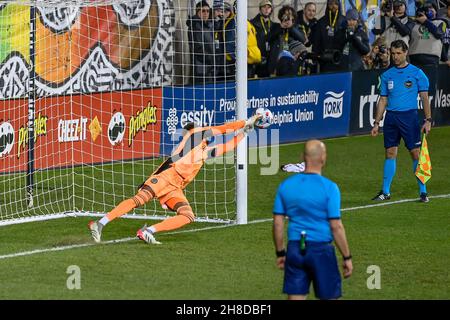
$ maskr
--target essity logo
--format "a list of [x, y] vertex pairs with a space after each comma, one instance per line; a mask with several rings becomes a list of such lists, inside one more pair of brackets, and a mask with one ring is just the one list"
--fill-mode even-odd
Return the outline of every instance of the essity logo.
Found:
[[176, 131], [176, 127], [179, 121], [176, 108], [173, 108], [169, 109], [169, 114], [166, 120], [166, 122], [168, 130], [168, 134], [174, 134]]
[[343, 110], [343, 98], [345, 91], [340, 92], [342, 93], [337, 93], [330, 91], [326, 93], [326, 97], [324, 101], [323, 108], [323, 117], [324, 119], [329, 117], [334, 118], [339, 118], [342, 116]]

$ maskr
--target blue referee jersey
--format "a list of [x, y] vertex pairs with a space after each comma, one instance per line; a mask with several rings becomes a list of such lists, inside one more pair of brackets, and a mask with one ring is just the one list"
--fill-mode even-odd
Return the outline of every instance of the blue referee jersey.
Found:
[[402, 68], [394, 67], [390, 68], [381, 75], [380, 94], [382, 96], [388, 97], [388, 103], [386, 109], [388, 111], [402, 111], [417, 110], [418, 102], [418, 92], [427, 92], [429, 88], [429, 80], [422, 70], [415, 66], [409, 64]]
[[307, 241], [320, 242], [331, 242], [333, 238], [329, 222], [329, 219], [340, 219], [340, 191], [337, 185], [330, 180], [318, 174], [305, 173], [301, 173], [292, 176], [283, 181], [279, 187], [274, 201], [273, 214], [284, 215], [289, 216], [288, 231], [288, 241], [298, 241], [302, 231], [306, 231], [307, 237]]

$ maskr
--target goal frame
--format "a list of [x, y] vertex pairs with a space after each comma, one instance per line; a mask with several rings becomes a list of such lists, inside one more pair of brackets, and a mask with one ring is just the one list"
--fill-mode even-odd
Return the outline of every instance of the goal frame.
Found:
[[[28, 5], [30, 9], [30, 45], [29, 49], [30, 59], [29, 73], [28, 112], [28, 120], [27, 127], [28, 133], [26, 179], [26, 199], [29, 209], [34, 206], [35, 140], [34, 142], [35, 128], [34, 129], [35, 118], [36, 86], [36, 76], [35, 48], [36, 40], [36, 24], [37, 14], [36, 5], [44, 6], [45, 2], [31, 1], [22, 1], [18, 0], [15, 2], [4, 2], [9, 4], [14, 3], [22, 5]], [[247, 118], [247, 8], [248, 0], [237, 0], [236, 19], [236, 119], [242, 120]], [[200, 217], [195, 221], [213, 223], [230, 223], [245, 224], [248, 222], [247, 209], [247, 193], [248, 183], [247, 179], [248, 169], [248, 146], [247, 139], [243, 139], [237, 147], [236, 152], [236, 192], [235, 196], [236, 202], [236, 220], [213, 219]], [[100, 217], [106, 214], [102, 212], [76, 211], [74, 204], [72, 211], [9, 219], [0, 221], [0, 226], [56, 219], [68, 217]], [[154, 219], [158, 220], [167, 218], [169, 216], [153, 215], [131, 214], [124, 215], [123, 218], [142, 219]], [[48, 6], [54, 6], [64, 2], [60, 0], [48, 2]], [[114, 3], [114, 1], [96, 1], [104, 5]], [[66, 4], [77, 4], [78, 1], [68, 0]]]

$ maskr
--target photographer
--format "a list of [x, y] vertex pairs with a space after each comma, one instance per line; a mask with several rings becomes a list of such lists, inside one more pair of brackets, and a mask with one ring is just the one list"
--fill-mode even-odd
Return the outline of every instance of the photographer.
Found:
[[[333, 49], [337, 49], [337, 46], [335, 37], [337, 32], [342, 26], [346, 18], [341, 13], [341, 4], [339, 0], [328, 0], [325, 14], [318, 22], [313, 30], [312, 41], [312, 52], [319, 56], [323, 55], [328, 50]], [[324, 61], [320, 61], [320, 72], [334, 72], [340, 70], [339, 66], [331, 62]]]
[[447, 64], [450, 68], [450, 14], [450, 0], [447, 0], [447, 5], [445, 9], [445, 13], [438, 17], [444, 21], [445, 21], [447, 27], [446, 30], [445, 34], [442, 40], [443, 44], [443, 48], [441, 56], [441, 62]]
[[305, 44], [308, 48], [312, 45], [311, 40], [313, 36], [313, 31], [317, 23], [317, 19], [315, 18], [317, 10], [315, 2], [309, 2], [305, 4], [304, 9], [297, 12], [297, 23], [300, 28], [306, 36], [307, 40]]
[[214, 24], [214, 32], [215, 54], [216, 76], [216, 81], [232, 81], [235, 77], [235, 54], [236, 32], [235, 15], [231, 4], [222, 0], [216, 0], [213, 2]]
[[363, 58], [365, 65], [366, 69], [386, 69], [390, 67], [390, 51], [386, 44], [384, 37], [378, 37], [372, 45], [372, 49], [370, 53]]
[[191, 59], [192, 73], [192, 83], [199, 84], [213, 82], [215, 78], [214, 55], [214, 29], [213, 22], [211, 18], [211, 9], [207, 1], [203, 0], [196, 4], [195, 10], [196, 14], [189, 17], [186, 23], [188, 27], [188, 35]]
[[427, 65], [436, 66], [438, 65], [441, 57], [443, 45], [442, 40], [445, 33], [446, 25], [444, 21], [436, 18], [437, 10], [437, 4], [433, 1], [429, 1], [417, 9], [415, 26], [412, 31], [409, 52], [409, 58], [411, 63], [420, 67]]
[[390, 45], [393, 41], [401, 39], [407, 44], [409, 44], [411, 32], [414, 26], [414, 21], [406, 15], [407, 4], [406, 0], [386, 0], [381, 7], [381, 14], [375, 21], [375, 25], [372, 31], [375, 35], [381, 35], [385, 38], [387, 47], [390, 47]]
[[350, 71], [364, 70], [363, 56], [367, 55], [370, 51], [370, 49], [368, 37], [363, 28], [359, 23], [359, 16], [358, 11], [354, 9], [349, 9], [346, 14], [346, 23], [344, 24], [345, 28], [338, 30], [336, 37], [337, 48], [342, 50], [342, 56], [340, 64], [341, 70]]
[[289, 50], [282, 50], [279, 56], [276, 67], [276, 76], [296, 76], [304, 74], [304, 69], [303, 71], [305, 55], [307, 53], [305, 45], [298, 41], [294, 40], [289, 45]]
[[270, 75], [275, 75], [277, 61], [282, 50], [289, 51], [289, 45], [293, 40], [298, 41], [304, 44], [306, 40], [306, 37], [295, 24], [296, 18], [296, 13], [293, 7], [287, 6], [283, 6], [279, 11], [278, 16], [279, 21], [280, 19], [280, 24], [277, 23], [273, 25], [272, 31], [269, 39], [270, 47], [270, 53], [269, 57], [268, 68]]

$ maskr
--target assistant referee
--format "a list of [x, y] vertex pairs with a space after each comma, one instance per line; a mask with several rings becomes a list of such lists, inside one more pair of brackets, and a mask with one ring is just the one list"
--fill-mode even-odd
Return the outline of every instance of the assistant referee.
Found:
[[[379, 132], [379, 127], [385, 111], [386, 111], [383, 130], [384, 134], [385, 160], [383, 170], [383, 177], [382, 190], [371, 200], [382, 201], [391, 199], [390, 189], [396, 170], [396, 161], [400, 139], [403, 139], [413, 161], [413, 175], [418, 165], [421, 143], [421, 130], [426, 134], [430, 133], [432, 123], [430, 103], [428, 98], [429, 80], [422, 70], [407, 62], [408, 46], [403, 40], [397, 40], [391, 43], [391, 53], [394, 66], [386, 71], [381, 76], [380, 93], [374, 125], [371, 132], [372, 136], [377, 136]], [[415, 176], [419, 189], [419, 200], [424, 203], [429, 202], [426, 186]], [[418, 95], [422, 99], [425, 118], [422, 126], [419, 125], [418, 114], [418, 105], [417, 101]]]
[[[352, 260], [340, 212], [340, 192], [338, 187], [335, 183], [321, 175], [322, 169], [326, 162], [326, 146], [319, 140], [310, 140], [305, 144], [304, 157], [306, 168], [304, 172], [289, 177], [280, 184], [275, 199], [273, 211], [273, 237], [277, 258], [276, 262], [278, 267], [285, 270], [283, 292], [287, 294], [289, 300], [305, 300], [308, 294], [311, 282], [313, 283], [315, 295], [320, 299], [338, 299], [342, 294], [342, 282], [335, 253], [335, 248], [332, 244], [333, 238], [343, 257], [343, 274], [345, 278], [350, 277], [353, 269]], [[288, 228], [288, 238], [287, 251], [284, 246], [284, 223], [285, 217], [289, 217]]]

